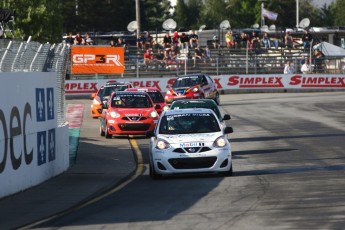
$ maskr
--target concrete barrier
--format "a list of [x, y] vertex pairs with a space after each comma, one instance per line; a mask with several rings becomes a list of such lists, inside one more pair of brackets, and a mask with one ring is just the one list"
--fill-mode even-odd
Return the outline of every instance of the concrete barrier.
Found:
[[0, 198], [16, 193], [41, 183], [46, 180], [67, 170], [69, 166], [69, 153], [68, 124], [60, 125], [57, 124], [57, 78], [55, 73], [29, 72], [31, 73], [15, 72], [2, 72], [0, 75], [0, 167]]

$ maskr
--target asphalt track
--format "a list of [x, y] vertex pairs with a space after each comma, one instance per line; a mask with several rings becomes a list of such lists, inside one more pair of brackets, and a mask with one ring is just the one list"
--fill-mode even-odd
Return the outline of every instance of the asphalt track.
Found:
[[234, 159], [234, 176], [227, 178], [215, 176], [176, 177], [155, 181], [149, 179], [147, 167], [148, 158], [147, 154], [148, 142], [147, 138], [115, 138], [108, 140], [99, 136], [97, 121], [88, 117], [89, 100], [73, 100], [66, 103], [85, 103], [84, 121], [80, 131], [80, 138], [76, 164], [66, 173], [22, 193], [0, 200], [0, 229], [11, 229], [46, 218], [47, 221], [37, 222], [31, 228], [48, 229], [163, 229], [209, 229], [345, 229], [345, 194], [344, 190], [345, 158], [345, 107], [344, 92], [328, 92], [326, 93], [297, 93], [222, 95], [221, 100], [222, 111], [233, 115], [229, 123], [235, 131], [230, 138], [232, 143]]

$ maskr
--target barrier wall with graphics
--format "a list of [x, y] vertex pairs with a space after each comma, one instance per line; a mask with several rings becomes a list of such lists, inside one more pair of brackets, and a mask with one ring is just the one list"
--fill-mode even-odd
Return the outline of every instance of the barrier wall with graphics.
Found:
[[[291, 89], [296, 91], [321, 90], [345, 90], [345, 75], [341, 74], [337, 74], [333, 75], [329, 74], [309, 74], [295, 75], [275, 74], [273, 75], [227, 75], [211, 76], [217, 85], [218, 90], [223, 90], [228, 92], [251, 91], [272, 92], [272, 90], [279, 90], [283, 91]], [[67, 80], [65, 83], [65, 91], [66, 95], [89, 95], [97, 91], [98, 88], [111, 79], [90, 79], [88, 80]], [[120, 81], [132, 82], [135, 87], [158, 87], [162, 92], [166, 92], [172, 84], [176, 78], [126, 78], [124, 79], [114, 79], [117, 81], [122, 82]]]
[[41, 183], [46, 180], [67, 170], [69, 166], [69, 150], [68, 127], [67, 123], [62, 125], [57, 123], [57, 102], [58, 98], [56, 73], [52, 72], [31, 72], [27, 73], [21, 72], [7, 72], [5, 73], [0, 73], [0, 98], [2, 98], [0, 102], [0, 198], [16, 193]]

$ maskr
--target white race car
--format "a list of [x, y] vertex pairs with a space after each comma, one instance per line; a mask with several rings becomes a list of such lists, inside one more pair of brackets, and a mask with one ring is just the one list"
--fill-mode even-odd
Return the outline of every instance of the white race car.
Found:
[[232, 161], [231, 146], [226, 135], [233, 132], [232, 127], [222, 127], [221, 123], [214, 112], [210, 109], [199, 108], [195, 109], [168, 110], [163, 112], [154, 131], [148, 131], [147, 135], [150, 139], [149, 155], [150, 161], [150, 175], [152, 179], [157, 179], [164, 175], [172, 174], [205, 173], [220, 173], [231, 177], [233, 171], [232, 166]]

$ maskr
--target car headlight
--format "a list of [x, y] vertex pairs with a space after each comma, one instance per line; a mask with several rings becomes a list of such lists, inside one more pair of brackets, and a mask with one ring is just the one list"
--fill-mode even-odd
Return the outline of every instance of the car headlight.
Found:
[[225, 137], [222, 136], [220, 137], [215, 140], [213, 145], [216, 147], [222, 147], [226, 146], [226, 142], [227, 144]]
[[165, 105], [162, 110], [165, 111], [169, 110], [170, 106], [166, 105]]
[[162, 149], [161, 150], [169, 148], [170, 146], [168, 142], [164, 140], [160, 139], [158, 139], [156, 143], [156, 146], [154, 146], [158, 149]]
[[156, 111], [152, 111], [149, 115], [149, 117], [154, 118], [158, 117], [158, 113]]
[[112, 111], [111, 110], [110, 115], [112, 118], [116, 118], [120, 117], [120, 114], [114, 111]]
[[194, 93], [199, 91], [199, 89], [198, 88], [194, 88], [190, 91], [194, 92]]
[[94, 98], [92, 103], [96, 105], [101, 105], [101, 102], [95, 98]]

